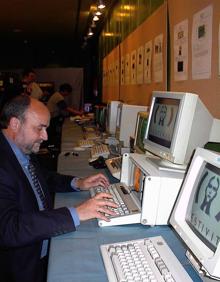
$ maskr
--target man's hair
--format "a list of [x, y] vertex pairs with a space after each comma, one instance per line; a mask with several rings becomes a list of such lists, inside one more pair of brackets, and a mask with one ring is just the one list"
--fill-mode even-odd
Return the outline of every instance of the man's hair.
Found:
[[70, 84], [66, 83], [62, 84], [61, 84], [59, 88], [59, 91], [62, 92], [66, 91], [70, 93], [72, 92], [72, 86]]
[[35, 73], [35, 71], [31, 68], [27, 68], [23, 70], [22, 75], [23, 77], [27, 76], [31, 73]]
[[0, 128], [2, 129], [6, 129], [8, 126], [11, 118], [14, 117], [18, 118], [19, 120], [24, 121], [25, 119], [25, 114], [30, 105], [31, 101], [30, 97], [26, 95], [19, 95], [13, 98], [5, 104], [0, 114]]

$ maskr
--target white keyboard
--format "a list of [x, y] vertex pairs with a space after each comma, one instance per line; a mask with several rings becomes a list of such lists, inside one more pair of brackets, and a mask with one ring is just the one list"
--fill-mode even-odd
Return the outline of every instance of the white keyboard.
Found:
[[125, 224], [138, 223], [140, 222], [140, 214], [141, 216], [140, 208], [137, 203], [136, 203], [132, 197], [129, 189], [125, 184], [119, 183], [114, 183], [116, 184], [111, 184], [107, 189], [100, 186], [94, 187], [90, 190], [91, 196], [95, 196], [97, 193], [104, 192], [110, 193], [113, 197], [113, 201], [118, 204], [118, 208], [114, 209], [113, 208], [111, 209], [115, 211], [117, 215], [115, 216], [107, 216], [110, 218], [110, 222], [107, 222], [103, 220], [98, 219], [98, 223], [100, 227], [106, 226], [121, 225]]
[[80, 145], [78, 146], [85, 148], [89, 148], [95, 145], [94, 141], [89, 139], [82, 139], [80, 140], [79, 140], [78, 144]]
[[115, 158], [107, 159], [105, 162], [108, 168], [112, 175], [113, 176], [118, 179], [120, 180], [121, 174], [122, 158], [123, 157], [117, 157]]
[[85, 139], [90, 140], [94, 140], [99, 138], [99, 136], [94, 132], [86, 132], [85, 135]]
[[101, 252], [105, 267], [109, 282], [131, 282], [138, 281], [155, 282], [159, 281], [164, 282], [186, 282], [193, 281], [188, 274], [170, 248], [162, 237], [161, 235], [156, 237], [152, 237], [124, 242], [101, 245]]
[[101, 156], [105, 158], [109, 158], [108, 157], [110, 153], [107, 145], [103, 144], [98, 144], [100, 145], [96, 145], [91, 148], [91, 158], [94, 159], [99, 158], [97, 157]]

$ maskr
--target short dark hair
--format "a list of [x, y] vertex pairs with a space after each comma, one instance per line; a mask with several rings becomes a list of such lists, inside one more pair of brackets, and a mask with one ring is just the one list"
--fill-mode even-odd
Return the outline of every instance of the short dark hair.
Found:
[[59, 91], [62, 92], [66, 91], [70, 93], [72, 92], [72, 86], [70, 84], [66, 83], [62, 84], [61, 84], [59, 88]]
[[35, 73], [35, 71], [31, 68], [27, 68], [23, 70], [22, 75], [23, 77], [27, 76], [31, 73]]
[[31, 99], [29, 96], [25, 95], [18, 95], [7, 102], [2, 109], [0, 116], [0, 128], [2, 129], [6, 129], [8, 126], [11, 118], [14, 117], [15, 117], [23, 121], [25, 120], [25, 114], [31, 103]]

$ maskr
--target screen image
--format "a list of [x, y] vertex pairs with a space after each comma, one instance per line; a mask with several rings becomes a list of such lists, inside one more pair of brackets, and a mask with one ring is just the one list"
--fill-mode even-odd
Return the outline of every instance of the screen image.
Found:
[[135, 145], [142, 151], [144, 152], [145, 151], [144, 146], [143, 140], [144, 140], [145, 135], [147, 127], [147, 124], [148, 118], [143, 116], [140, 116], [139, 119], [138, 126], [137, 130], [136, 143]]
[[170, 148], [175, 127], [180, 101], [179, 99], [164, 98], [156, 97], [154, 105], [152, 115], [149, 128], [149, 133], [148, 138], [149, 140], [165, 147]]
[[189, 213], [187, 213], [186, 220], [188, 224], [195, 234], [213, 251], [215, 251], [218, 245], [220, 238], [220, 186], [220, 169], [213, 165], [206, 162], [202, 167], [197, 183], [196, 192], [192, 203], [192, 207], [189, 209]]

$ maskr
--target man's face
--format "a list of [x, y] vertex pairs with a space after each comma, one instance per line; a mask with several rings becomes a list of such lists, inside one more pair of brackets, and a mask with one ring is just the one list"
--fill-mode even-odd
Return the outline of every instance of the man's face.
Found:
[[25, 81], [28, 83], [34, 82], [36, 79], [36, 74], [34, 72], [30, 72], [25, 78]]
[[164, 120], [166, 116], [167, 108], [164, 106], [163, 105], [160, 111], [160, 117], [163, 121]]
[[206, 191], [206, 197], [208, 201], [212, 200], [216, 195], [218, 191], [218, 187], [219, 189], [217, 182], [213, 180], [211, 180], [208, 184]]
[[49, 112], [48, 112], [44, 110], [39, 111], [35, 111], [30, 108], [26, 113], [25, 119], [23, 122], [19, 122], [19, 129], [17, 132], [16, 136], [15, 141], [19, 148], [26, 154], [36, 153], [39, 151], [41, 143], [46, 140], [47, 140], [47, 134], [46, 130], [49, 124]]

